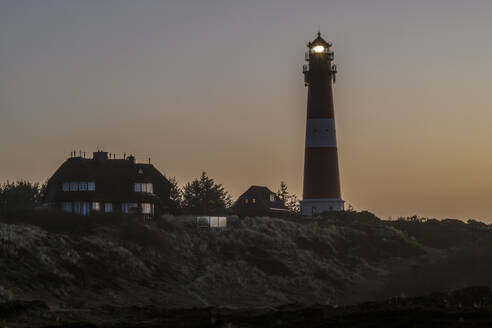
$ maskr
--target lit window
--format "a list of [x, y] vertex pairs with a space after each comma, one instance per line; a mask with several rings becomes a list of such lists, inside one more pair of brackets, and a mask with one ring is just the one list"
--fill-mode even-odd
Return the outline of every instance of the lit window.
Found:
[[78, 191], [78, 186], [80, 185], [76, 182], [71, 182], [70, 185], [70, 191]]
[[270, 194], [270, 201], [273, 202], [277, 199], [276, 198], [275, 194]]
[[135, 183], [134, 186], [134, 191], [136, 192], [153, 193], [153, 185], [150, 183]]
[[88, 202], [83, 202], [81, 205], [81, 211], [80, 215], [81, 214], [84, 216], [88, 216], [90, 213], [90, 203]]
[[104, 210], [107, 214], [108, 213], [112, 212], [112, 203], [105, 203], [104, 206]]
[[254, 204], [256, 203], [256, 199], [254, 197], [252, 200], [253, 205]]
[[86, 183], [88, 184], [88, 190], [91, 191], [95, 191], [96, 187], [96, 186], [95, 182], [90, 182]]
[[92, 210], [95, 211], [99, 211], [100, 209], [100, 203], [98, 202], [93, 202], [92, 205]]
[[70, 184], [68, 182], [64, 182], [66, 183], [63, 183], [62, 187], [62, 191], [69, 191], [70, 189]]
[[62, 208], [64, 212], [72, 212], [72, 203], [68, 202], [64, 202], [63, 204], [62, 202]]
[[212, 228], [225, 228], [227, 225], [227, 217], [209, 217], [209, 227]]
[[248, 198], [246, 198], [245, 201], [246, 204], [250, 203], [249, 202]]
[[210, 227], [217, 228], [219, 225], [219, 217], [210, 217]]
[[79, 185], [79, 190], [82, 191], [87, 191], [88, 185], [87, 187], [87, 182], [80, 182]]
[[141, 204], [142, 214], [150, 214], [152, 213], [151, 208], [151, 204], [149, 203], [143, 203]]

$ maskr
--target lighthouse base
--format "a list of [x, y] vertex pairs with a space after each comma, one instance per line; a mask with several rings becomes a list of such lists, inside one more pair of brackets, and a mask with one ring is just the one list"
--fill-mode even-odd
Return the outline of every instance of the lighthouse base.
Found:
[[344, 211], [344, 201], [340, 199], [321, 198], [319, 199], [305, 199], [300, 202], [301, 208], [301, 216], [313, 216], [324, 212], [331, 211]]

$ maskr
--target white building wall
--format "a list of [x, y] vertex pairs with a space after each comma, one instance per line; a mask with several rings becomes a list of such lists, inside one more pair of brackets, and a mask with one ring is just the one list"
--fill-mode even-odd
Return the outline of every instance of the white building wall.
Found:
[[306, 216], [310, 216], [329, 211], [344, 211], [344, 201], [339, 199], [321, 198], [323, 199], [306, 199], [301, 201], [301, 215]]

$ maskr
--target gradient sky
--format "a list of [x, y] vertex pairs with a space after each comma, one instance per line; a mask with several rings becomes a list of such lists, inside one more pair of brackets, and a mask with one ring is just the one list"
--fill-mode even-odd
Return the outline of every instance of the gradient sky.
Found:
[[314, 38], [319, 26], [324, 37], [333, 43], [339, 73], [335, 87], [335, 111], [343, 198], [359, 210], [366, 209], [382, 217], [418, 214], [429, 217], [492, 220], [492, 1], [433, 0], [411, 1], [306, 1], [232, 1], [127, 1], [123, 0], [105, 1], [43, 1], [1, 0], [0, 8], [0, 181], [23, 178], [36, 181], [46, 180], [75, 148], [91, 153], [98, 147], [110, 152], [133, 152], [142, 163], [149, 157], [160, 170], [184, 183], [205, 170], [236, 197], [252, 184], [265, 185], [275, 190], [283, 179], [293, 193], [301, 195], [307, 89], [303, 85], [302, 67], [306, 43]]

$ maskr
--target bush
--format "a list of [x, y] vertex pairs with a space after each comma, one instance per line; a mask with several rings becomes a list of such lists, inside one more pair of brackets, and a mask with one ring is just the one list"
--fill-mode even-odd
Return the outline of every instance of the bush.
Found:
[[169, 239], [169, 238], [165, 232], [161, 230], [155, 229], [150, 226], [142, 224], [138, 222], [131, 222], [121, 227], [120, 233], [120, 237], [123, 242], [132, 242], [141, 246], [147, 247], [151, 247], [159, 249], [173, 249], [173, 241]]
[[24, 210], [19, 212], [13, 217], [7, 219], [3, 219], [4, 222], [12, 224], [28, 224], [38, 226], [50, 232], [59, 233], [67, 233], [80, 235], [89, 234], [99, 227], [106, 225], [120, 225], [128, 223], [136, 219], [135, 217], [114, 213], [109, 214], [103, 213], [95, 213], [90, 216], [83, 216], [71, 213], [62, 212], [62, 211], [50, 208], [38, 208], [31, 210]]
[[153, 222], [159, 227], [167, 231], [179, 231], [188, 230], [196, 228], [195, 217], [189, 216], [182, 216], [164, 215], [159, 217], [155, 218]]

